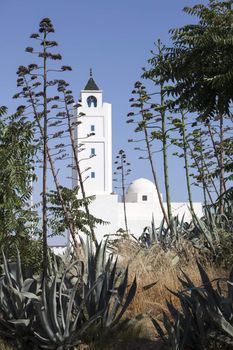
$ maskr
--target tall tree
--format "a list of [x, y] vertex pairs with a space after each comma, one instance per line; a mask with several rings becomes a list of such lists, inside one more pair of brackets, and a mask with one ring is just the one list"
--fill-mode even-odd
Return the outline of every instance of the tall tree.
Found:
[[[60, 123], [59, 118], [51, 114], [54, 110], [51, 104], [55, 101], [59, 101], [60, 97], [56, 94], [54, 89], [58, 84], [58, 80], [53, 78], [55, 72], [62, 72], [71, 70], [70, 66], [64, 66], [58, 67], [55, 65], [51, 66], [51, 61], [60, 61], [62, 57], [59, 53], [54, 52], [53, 48], [57, 46], [57, 42], [49, 39], [50, 34], [55, 32], [53, 26], [49, 18], [44, 18], [40, 23], [38, 33], [34, 33], [30, 36], [39, 44], [38, 50], [28, 46], [25, 51], [34, 55], [38, 58], [39, 64], [32, 63], [27, 66], [20, 66], [17, 73], [18, 77], [17, 84], [22, 90], [13, 97], [17, 98], [21, 97], [26, 100], [27, 106], [20, 106], [20, 110], [24, 110], [28, 117], [32, 116], [34, 123], [37, 128], [36, 134], [42, 142], [42, 156], [43, 178], [42, 199], [43, 225], [43, 272], [45, 277], [47, 272], [47, 245], [48, 223], [48, 216], [47, 209], [48, 205], [47, 196], [47, 182], [48, 160], [55, 184], [67, 221], [69, 223], [69, 215], [65, 203], [62, 196], [60, 184], [58, 178], [58, 171], [55, 167], [55, 161], [57, 157], [57, 152], [64, 157], [65, 150], [56, 145], [55, 142], [63, 133], [56, 128]], [[76, 236], [71, 224], [69, 228], [74, 244], [77, 250], [79, 249]]]
[[[153, 179], [158, 197], [160, 206], [165, 221], [169, 226], [169, 218], [166, 211], [161, 194], [155, 163], [153, 156], [155, 151], [154, 152], [152, 148], [156, 130], [157, 126], [155, 125], [154, 116], [151, 110], [151, 105], [150, 100], [151, 98], [147, 92], [145, 86], [139, 81], [134, 84], [134, 89], [132, 92], [134, 96], [130, 99], [131, 107], [135, 109], [135, 111], [129, 112], [127, 116], [129, 118], [126, 123], [132, 123], [136, 124], [135, 133], [142, 133], [142, 137], [138, 139], [129, 139], [129, 142], [144, 143], [146, 150], [141, 147], [135, 147], [135, 150], [141, 151], [146, 153], [146, 157], [141, 156], [139, 159], [148, 159], [149, 161], [152, 173]], [[154, 133], [152, 135], [152, 129]]]
[[[95, 223], [100, 223], [101, 220], [93, 218], [89, 211], [89, 207], [90, 200], [86, 197], [83, 182], [81, 181], [80, 185], [83, 200], [75, 202], [76, 211], [71, 210], [70, 203], [67, 198], [67, 193], [72, 191], [61, 185], [58, 175], [60, 169], [59, 165], [63, 167], [75, 166], [75, 170], [82, 175], [80, 169], [78, 156], [79, 150], [73, 131], [79, 121], [73, 123], [73, 107], [74, 101], [72, 93], [64, 79], [56, 79], [55, 74], [61, 73], [63, 78], [64, 72], [72, 70], [70, 66], [56, 64], [54, 61], [60, 61], [62, 58], [59, 53], [53, 52], [58, 43], [50, 38], [50, 34], [55, 32], [50, 19], [46, 18], [40, 22], [38, 33], [34, 33], [30, 36], [39, 44], [39, 48], [27, 47], [26, 51], [36, 56], [39, 63], [32, 63], [27, 66], [20, 66], [17, 73], [19, 77], [17, 81], [21, 91], [14, 96], [16, 98], [23, 98], [27, 101], [27, 106], [19, 106], [29, 117], [32, 116], [37, 130], [35, 135], [40, 139], [42, 144], [43, 164], [43, 189], [42, 193], [43, 211], [43, 231], [44, 253], [44, 275], [46, 272], [46, 260], [48, 224], [54, 229], [57, 216], [55, 212], [63, 210], [65, 224], [63, 228], [67, 226], [76, 250], [80, 253], [80, 246], [77, 240], [80, 226], [85, 227], [82, 225], [77, 225], [77, 220], [71, 215], [76, 215], [78, 208], [84, 207], [89, 225], [91, 238], [97, 246], [97, 241], [94, 230]], [[48, 203], [47, 192], [47, 170], [51, 170], [56, 190], [53, 189], [49, 196], [50, 204]], [[53, 210], [49, 210], [48, 216], [48, 207], [51, 203]], [[69, 163], [71, 158], [74, 161], [72, 165]], [[57, 210], [53, 209], [56, 201]], [[51, 218], [52, 212], [56, 217]]]
[[194, 209], [193, 204], [191, 187], [190, 180], [190, 174], [189, 167], [190, 169], [189, 154], [189, 140], [187, 130], [187, 123], [186, 121], [187, 117], [185, 117], [185, 112], [181, 110], [181, 118], [173, 118], [172, 120], [172, 124], [178, 129], [180, 136], [179, 140], [177, 137], [173, 138], [172, 143], [181, 148], [182, 149], [182, 153], [175, 152], [173, 155], [176, 155], [184, 158], [184, 165], [186, 181], [187, 190], [190, 208], [192, 213], [194, 213]]
[[[232, 123], [231, 106], [233, 98], [233, 73], [232, 69], [233, 51], [233, 44], [232, 40], [233, 30], [233, 19], [232, 0], [224, 1], [210, 0], [206, 6], [202, 4], [184, 8], [186, 13], [196, 16], [199, 19], [197, 24], [186, 25], [180, 28], [171, 30], [171, 35], [173, 46], [168, 50], [164, 60], [165, 64], [166, 80], [174, 82], [169, 90], [176, 100], [176, 104], [183, 108], [187, 107], [190, 112], [198, 112], [200, 120], [212, 122], [213, 118], [218, 118], [219, 122], [219, 139], [218, 144], [215, 143], [217, 152], [215, 152], [219, 165], [219, 178], [220, 212], [224, 213], [223, 199], [223, 195], [226, 189], [225, 168], [227, 163], [225, 145], [225, 131], [227, 122]], [[232, 161], [229, 162], [232, 171]]]
[[167, 90], [165, 85], [164, 68], [164, 57], [166, 48], [159, 39], [156, 45], [156, 50], [153, 54], [152, 58], [148, 60], [150, 67], [148, 70], [144, 69], [143, 78], [150, 79], [152, 82], [154, 91], [149, 95], [152, 97], [156, 96], [157, 97], [155, 101], [151, 102], [150, 108], [153, 115], [153, 119], [151, 119], [151, 125], [154, 121], [154, 129], [151, 133], [153, 138], [162, 142], [163, 168], [166, 199], [168, 219], [170, 223], [172, 217], [171, 200], [169, 177], [168, 153], [169, 139], [169, 131], [167, 127], [167, 116], [168, 110], [170, 103], [167, 98]]

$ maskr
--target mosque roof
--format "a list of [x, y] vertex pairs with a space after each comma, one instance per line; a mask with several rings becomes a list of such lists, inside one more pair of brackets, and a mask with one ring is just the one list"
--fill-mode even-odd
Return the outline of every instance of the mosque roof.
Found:
[[129, 186], [127, 192], [128, 193], [155, 193], [155, 187], [154, 183], [147, 179], [143, 178], [141, 178], [134, 180]]
[[84, 89], [85, 90], [99, 90], [99, 89], [95, 82], [93, 78], [91, 77], [88, 81]]
[[99, 88], [92, 77], [92, 69], [90, 69], [90, 77], [84, 89], [85, 90], [99, 90]]

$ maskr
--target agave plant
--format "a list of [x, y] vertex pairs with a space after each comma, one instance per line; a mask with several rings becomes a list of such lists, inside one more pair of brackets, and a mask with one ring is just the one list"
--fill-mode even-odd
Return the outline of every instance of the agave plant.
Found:
[[88, 327], [101, 316], [100, 312], [95, 314], [87, 319], [83, 316], [87, 313], [86, 306], [88, 303], [88, 299], [96, 286], [99, 282], [100, 278], [93, 283], [92, 289], [85, 289], [80, 274], [76, 275], [75, 283], [71, 279], [70, 270], [80, 271], [80, 261], [75, 261], [68, 266], [62, 274], [62, 268], [56, 272], [57, 262], [53, 260], [50, 261], [50, 269], [51, 275], [45, 280], [30, 278], [24, 280], [22, 270], [19, 251], [17, 250], [17, 263], [9, 263], [3, 252], [3, 273], [0, 277], [0, 335], [8, 339], [13, 339], [16, 344], [24, 349], [27, 344], [32, 342], [41, 348], [48, 349], [69, 349], [81, 343], [81, 337]]
[[32, 323], [34, 319], [34, 315], [32, 301], [34, 299], [38, 299], [40, 284], [38, 280], [32, 276], [25, 279], [24, 278], [22, 271], [20, 256], [18, 249], [17, 250], [17, 259], [16, 263], [9, 263], [6, 258], [3, 251], [2, 253], [3, 259], [3, 272], [0, 278], [0, 335], [4, 337], [15, 339], [19, 338], [23, 339], [29, 335]]
[[[180, 350], [188, 348], [198, 350], [203, 350], [208, 349], [209, 344], [213, 342], [224, 347], [224, 349], [232, 348], [233, 344], [233, 268], [228, 279], [220, 278], [214, 282], [218, 287], [214, 288], [207, 274], [202, 266], [198, 263], [199, 270], [202, 281], [202, 286], [198, 287], [193, 283], [185, 273], [183, 273], [184, 277], [179, 279], [184, 289], [176, 293], [172, 292], [179, 300], [181, 305], [181, 310], [177, 309], [172, 302], [167, 302], [167, 306], [169, 315], [163, 313], [163, 324], [164, 328], [162, 328], [157, 320], [151, 319], [159, 335], [167, 344], [171, 350]], [[227, 293], [224, 288], [223, 283], [227, 286]]]
[[96, 313], [91, 317], [86, 320], [84, 316], [87, 312], [86, 306], [88, 303], [88, 299], [99, 281], [95, 281], [94, 287], [84, 293], [83, 289], [78, 280], [72, 288], [67, 287], [66, 277], [68, 270], [77, 262], [74, 262], [64, 273], [61, 279], [57, 276], [53, 276], [43, 282], [42, 293], [40, 300], [33, 300], [36, 316], [32, 326], [33, 337], [30, 339], [39, 346], [45, 349], [55, 349], [57, 350], [70, 349], [82, 343], [82, 335], [101, 315], [101, 313]]
[[[114, 260], [112, 253], [107, 257], [107, 247], [108, 241], [101, 242], [95, 251], [91, 241], [88, 238], [86, 244], [82, 242], [84, 251], [87, 258], [84, 281], [86, 290], [93, 289], [93, 292], [90, 296], [88, 304], [87, 303], [88, 318], [92, 317], [97, 313], [101, 312], [101, 316], [98, 325], [101, 329], [112, 328], [118, 324], [134, 297], [136, 292], [137, 285], [135, 277], [131, 285], [128, 287], [128, 268], [121, 270], [117, 267], [117, 258]], [[94, 283], [99, 278], [100, 283], [96, 284]]]
[[[44, 348], [51, 349], [67, 349], [79, 345], [85, 334], [92, 324], [96, 332], [95, 337], [99, 337], [107, 328], [111, 328], [118, 324], [134, 296], [136, 291], [136, 279], [132, 284], [128, 290], [128, 267], [122, 272], [117, 269], [117, 260], [113, 261], [113, 255], [106, 258], [107, 252], [107, 241], [100, 243], [96, 249], [88, 238], [86, 244], [82, 242], [85, 253], [86, 259], [83, 266], [79, 261], [75, 261], [67, 268], [60, 279], [60, 274], [51, 276], [43, 285], [41, 299], [33, 301], [36, 311], [36, 319], [32, 326], [34, 336], [32, 340]], [[72, 270], [78, 274], [72, 273], [72, 281], [69, 272]], [[87, 333], [84, 338], [88, 338]]]
[[156, 228], [154, 221], [154, 217], [152, 217], [151, 226], [145, 227], [143, 232], [139, 239], [143, 247], [149, 247], [155, 243], [159, 244], [163, 249], [167, 249], [174, 248], [178, 251], [182, 250], [182, 246], [181, 237], [186, 238], [188, 231], [189, 224], [184, 221], [184, 214], [180, 221], [178, 216], [172, 216], [168, 227], [164, 219], [161, 221], [160, 226]]
[[48, 277], [43, 280], [31, 276], [24, 280], [19, 252], [17, 250], [17, 262], [13, 264], [8, 262], [3, 252], [3, 273], [0, 277], [0, 335], [7, 338], [13, 338], [17, 342], [23, 344], [32, 342], [40, 348], [49, 349], [69, 349], [80, 344], [88, 328], [94, 324], [98, 338], [105, 329], [112, 328], [118, 324], [133, 298], [136, 292], [136, 279], [128, 287], [128, 267], [122, 271], [117, 268], [117, 260], [111, 255], [107, 256], [107, 241], [103, 242], [95, 249], [92, 243], [88, 238], [87, 243], [83, 245], [86, 255], [86, 262], [78, 260], [69, 262], [68, 266], [50, 256], [49, 261]]

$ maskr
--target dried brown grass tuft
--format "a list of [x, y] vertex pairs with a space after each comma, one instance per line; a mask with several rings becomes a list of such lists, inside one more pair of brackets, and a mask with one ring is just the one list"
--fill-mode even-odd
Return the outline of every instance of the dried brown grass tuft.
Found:
[[[165, 251], [158, 245], [154, 245], [148, 249], [139, 248], [139, 245], [128, 239], [118, 242], [117, 248], [121, 264], [125, 266], [129, 263], [130, 275], [132, 280], [136, 273], [138, 286], [136, 295], [128, 310], [128, 316], [134, 316], [141, 313], [150, 315], [160, 319], [162, 311], [166, 311], [166, 300], [172, 300], [175, 305], [179, 307], [179, 303], [176, 297], [170, 293], [168, 289], [175, 291], [181, 289], [181, 285], [178, 279], [178, 276], [182, 277], [183, 270], [196, 285], [201, 285], [201, 281], [196, 262], [197, 257], [201, 261], [211, 280], [224, 276], [228, 273], [221, 268], [217, 268], [205, 257], [195, 250], [189, 242], [183, 242], [183, 247], [182, 252], [178, 254], [172, 249]], [[146, 290], [146, 287], [157, 280], [156, 285]]]

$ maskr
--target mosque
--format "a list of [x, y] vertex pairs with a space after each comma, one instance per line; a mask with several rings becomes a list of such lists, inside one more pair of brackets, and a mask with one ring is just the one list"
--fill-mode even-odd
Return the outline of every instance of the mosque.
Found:
[[[90, 72], [90, 77], [85, 87], [81, 92], [80, 101], [81, 106], [76, 108], [74, 113], [75, 125], [75, 134], [80, 152], [80, 165], [85, 181], [84, 183], [86, 195], [89, 196], [95, 195], [95, 199], [90, 206], [90, 212], [96, 217], [108, 222], [108, 225], [100, 225], [96, 227], [97, 240], [101, 240], [105, 234], [114, 234], [121, 229], [125, 230], [124, 212], [123, 203], [117, 194], [113, 192], [112, 185], [112, 113], [111, 104], [103, 101], [103, 91], [98, 88]], [[129, 186], [126, 195], [126, 208], [128, 227], [130, 233], [137, 237], [139, 237], [146, 226], [150, 226], [153, 215], [155, 223], [158, 227], [163, 217], [155, 187], [152, 182], [144, 178], [134, 180]], [[182, 202], [174, 202], [172, 205], [173, 214], [182, 217], [184, 213], [187, 221], [190, 217], [190, 213], [188, 207], [188, 203]], [[198, 217], [202, 215], [202, 207], [201, 203], [193, 203], [195, 211]], [[72, 179], [74, 188], [78, 185], [77, 172], [73, 169]]]

